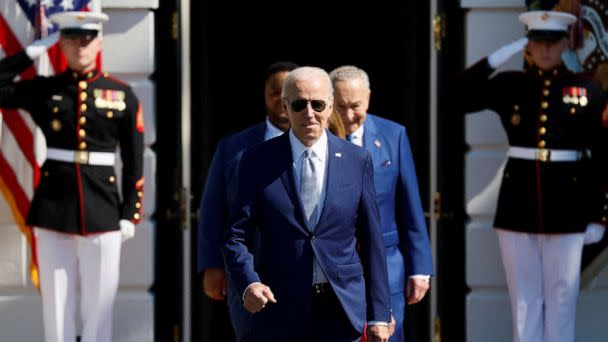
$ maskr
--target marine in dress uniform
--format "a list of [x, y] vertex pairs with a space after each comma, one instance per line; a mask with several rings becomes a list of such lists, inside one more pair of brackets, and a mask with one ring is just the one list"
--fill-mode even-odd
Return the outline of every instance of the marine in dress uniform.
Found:
[[[82, 328], [82, 341], [112, 341], [112, 309], [118, 284], [121, 238], [134, 236], [134, 224], [141, 220], [143, 189], [143, 118], [141, 105], [129, 86], [106, 73], [97, 72], [95, 59], [102, 43], [97, 36], [102, 22], [108, 19], [106, 14], [85, 12], [63, 12], [50, 17], [51, 21], [59, 25], [61, 32], [59, 40], [68, 62], [68, 71], [51, 77], [40, 77], [14, 83], [14, 77], [32, 65], [33, 59], [54, 41], [49, 39], [34, 43], [23, 51], [0, 61], [0, 107], [26, 109], [45, 135], [47, 147], [47, 158], [41, 168], [41, 179], [35, 192], [27, 218], [27, 224], [34, 227], [37, 240], [46, 341], [76, 341], [76, 282], [80, 281]], [[118, 190], [117, 177], [114, 170], [118, 145], [122, 162], [121, 197]], [[92, 56], [93, 63], [83, 62], [83, 54]]]
[[[599, 83], [587, 75], [570, 73], [561, 62], [560, 55], [566, 47], [568, 27], [577, 20], [573, 15], [555, 11], [532, 11], [521, 14], [519, 18], [527, 26], [529, 43], [525, 38], [503, 47], [461, 73], [457, 97], [467, 113], [489, 108], [499, 115], [509, 141], [508, 158], [503, 174], [494, 224], [497, 229], [512, 307], [514, 341], [574, 341], [575, 314], [579, 283], [579, 272], [585, 233], [603, 232], [608, 214], [608, 198], [606, 178], [598, 176], [605, 171], [607, 128], [605, 95]], [[533, 64], [522, 71], [502, 72], [492, 76], [497, 66], [527, 45], [529, 49], [536, 46], [536, 53], [530, 52]], [[547, 60], [552, 58], [559, 61], [547, 68]]]

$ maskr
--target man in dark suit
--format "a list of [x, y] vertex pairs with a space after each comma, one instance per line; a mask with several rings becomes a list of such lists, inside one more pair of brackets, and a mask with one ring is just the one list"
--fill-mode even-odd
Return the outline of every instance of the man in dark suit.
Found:
[[375, 187], [386, 254], [391, 294], [391, 305], [396, 324], [395, 333], [391, 336], [390, 341], [404, 341], [403, 327], [406, 297], [408, 304], [415, 304], [424, 297], [429, 287], [429, 278], [433, 271], [432, 259], [430, 245], [419, 193], [414, 164], [405, 127], [394, 122], [367, 113], [371, 93], [368, 75], [365, 71], [353, 66], [341, 66], [330, 73], [334, 88], [336, 112], [342, 117], [348, 140], [359, 146], [363, 146], [371, 153], [373, 162]]
[[238, 133], [224, 138], [219, 142], [210, 166], [203, 194], [201, 198], [198, 237], [198, 270], [203, 273], [203, 288], [206, 295], [215, 300], [224, 300], [228, 293], [228, 302], [231, 319], [237, 341], [246, 341], [252, 338], [251, 333], [251, 316], [242, 306], [240, 295], [233, 296], [233, 288], [226, 278], [221, 250], [223, 235], [226, 226], [229, 206], [236, 189], [235, 182], [237, 166], [243, 151], [247, 148], [280, 135], [289, 128], [289, 121], [281, 103], [281, 98], [283, 83], [289, 72], [298, 66], [291, 62], [278, 62], [269, 66], [266, 72], [264, 94], [267, 116], [265, 121], [248, 128]]
[[[320, 68], [304, 67], [293, 70], [287, 77], [283, 90], [283, 103], [292, 127], [288, 133], [249, 149], [244, 153], [239, 166], [237, 196], [231, 209], [230, 224], [223, 249], [227, 267], [248, 311], [254, 313], [255, 334], [263, 341], [354, 341], [360, 338], [366, 321], [368, 341], [387, 341], [389, 335], [390, 297], [384, 249], [374, 188], [371, 156], [368, 152], [326, 132], [327, 122], [333, 108], [333, 90], [328, 74]], [[259, 247], [253, 254], [251, 248], [255, 234], [259, 234]]]

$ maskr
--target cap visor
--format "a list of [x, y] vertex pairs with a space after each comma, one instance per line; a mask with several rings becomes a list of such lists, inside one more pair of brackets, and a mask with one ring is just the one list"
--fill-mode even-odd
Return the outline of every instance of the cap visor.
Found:
[[566, 31], [546, 30], [530, 30], [527, 35], [528, 39], [532, 40], [551, 41], [557, 41], [568, 37], [568, 33]]
[[92, 36], [94, 37], [98, 35], [98, 30], [87, 29], [71, 28], [65, 28], [67, 29], [63, 29], [60, 31], [62, 37], [73, 38]]

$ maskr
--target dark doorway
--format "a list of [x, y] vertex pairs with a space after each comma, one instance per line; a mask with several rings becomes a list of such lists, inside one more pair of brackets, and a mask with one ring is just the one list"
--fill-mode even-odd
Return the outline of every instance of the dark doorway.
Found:
[[[428, 203], [428, 161], [429, 41], [430, 19], [428, 3], [418, 1], [386, 2], [368, 2], [362, 5], [347, 1], [323, 1], [313, 0], [305, 2], [282, 2], [278, 5], [262, 2], [192, 1], [192, 98], [192, 174], [193, 208], [197, 208], [209, 163], [219, 139], [264, 119], [263, 76], [267, 65], [280, 60], [289, 60], [302, 65], [314, 65], [329, 70], [342, 65], [351, 64], [365, 69], [371, 77], [372, 96], [370, 112], [406, 125], [413, 149], [424, 204]], [[222, 306], [205, 299], [201, 287], [201, 277], [193, 262], [192, 335], [194, 341], [226, 341], [230, 336], [225, 334], [228, 319]], [[428, 299], [408, 312], [408, 331], [419, 340], [428, 340]], [[192, 242], [193, 260], [196, 260], [196, 232], [194, 228]]]

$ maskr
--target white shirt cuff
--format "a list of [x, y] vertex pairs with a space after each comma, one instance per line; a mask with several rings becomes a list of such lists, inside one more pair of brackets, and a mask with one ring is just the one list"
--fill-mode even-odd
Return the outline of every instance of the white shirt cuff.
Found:
[[368, 324], [366, 325], [371, 326], [379, 325], [383, 326], [389, 326], [389, 324], [388, 322], [380, 321], [370, 321], [366, 323]]
[[243, 290], [242, 299], [243, 303], [245, 300], [245, 295], [247, 292], [247, 291], [252, 285], [257, 284], [261, 284], [261, 282], [254, 282], [250, 284], [245, 288], [244, 292]]
[[421, 279], [429, 281], [430, 279], [430, 275], [416, 274], [417, 275], [412, 275], [408, 278]]

